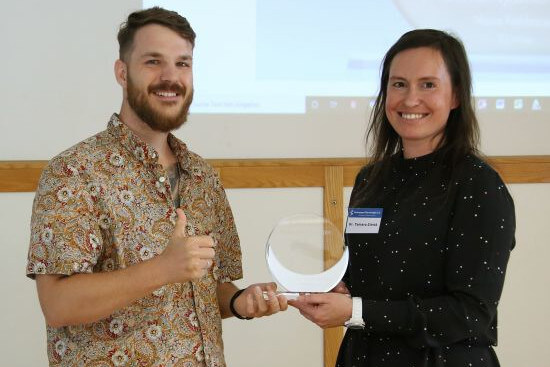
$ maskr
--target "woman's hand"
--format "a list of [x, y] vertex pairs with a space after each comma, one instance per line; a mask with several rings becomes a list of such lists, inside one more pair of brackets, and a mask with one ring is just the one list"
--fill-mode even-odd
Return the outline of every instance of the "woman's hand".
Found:
[[323, 329], [332, 327], [343, 326], [346, 321], [350, 319], [352, 311], [352, 300], [349, 294], [345, 294], [337, 292], [329, 293], [305, 294], [299, 296], [296, 300], [288, 300], [288, 304], [298, 309], [303, 316]]
[[330, 291], [332, 292], [344, 294], [350, 295], [350, 292], [347, 287], [343, 281], [341, 281]]

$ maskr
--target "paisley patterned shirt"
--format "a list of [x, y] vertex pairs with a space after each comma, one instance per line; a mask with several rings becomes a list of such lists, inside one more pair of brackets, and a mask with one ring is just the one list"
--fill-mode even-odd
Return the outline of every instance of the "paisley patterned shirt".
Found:
[[[173, 231], [177, 216], [172, 200], [170, 183], [154, 149], [142, 141], [113, 114], [106, 130], [70, 148], [51, 160], [42, 174], [34, 201], [27, 269], [27, 275], [32, 278], [37, 274], [65, 274], [107, 272], [131, 266], [160, 254], [168, 243]], [[187, 235], [211, 235], [217, 242], [215, 264], [206, 276], [197, 281], [165, 285], [147, 296], [115, 312], [107, 318], [90, 324], [57, 328], [47, 326], [48, 356], [51, 366], [225, 366], [221, 333], [221, 321], [216, 292], [217, 284], [242, 278], [240, 245], [232, 214], [217, 173], [201, 158], [187, 149], [186, 145], [170, 134], [169, 145], [177, 157], [181, 175], [179, 184], [181, 207], [187, 215]]]

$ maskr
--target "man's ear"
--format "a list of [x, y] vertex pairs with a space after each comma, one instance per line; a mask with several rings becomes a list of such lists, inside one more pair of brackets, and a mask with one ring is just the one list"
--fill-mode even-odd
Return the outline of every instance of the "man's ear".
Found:
[[120, 85], [125, 88], [126, 88], [127, 84], [127, 76], [128, 70], [127, 66], [125, 62], [119, 59], [118, 58], [115, 62], [114, 67], [115, 77], [119, 85]]

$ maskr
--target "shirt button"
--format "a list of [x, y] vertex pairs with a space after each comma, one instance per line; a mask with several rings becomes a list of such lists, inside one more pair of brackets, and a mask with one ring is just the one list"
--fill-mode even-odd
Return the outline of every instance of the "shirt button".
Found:
[[158, 180], [160, 183], [164, 183], [166, 180], [166, 178], [164, 176], [160, 176]]

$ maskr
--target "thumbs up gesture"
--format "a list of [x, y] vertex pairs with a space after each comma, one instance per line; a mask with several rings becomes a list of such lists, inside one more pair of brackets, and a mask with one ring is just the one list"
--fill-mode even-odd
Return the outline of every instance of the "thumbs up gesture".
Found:
[[165, 270], [171, 283], [181, 283], [198, 279], [204, 276], [213, 263], [215, 254], [214, 246], [214, 239], [210, 236], [194, 236], [188, 237], [186, 231], [187, 219], [182, 209], [176, 210], [178, 216], [175, 228], [171, 238], [167, 246], [161, 255], [165, 264]]

